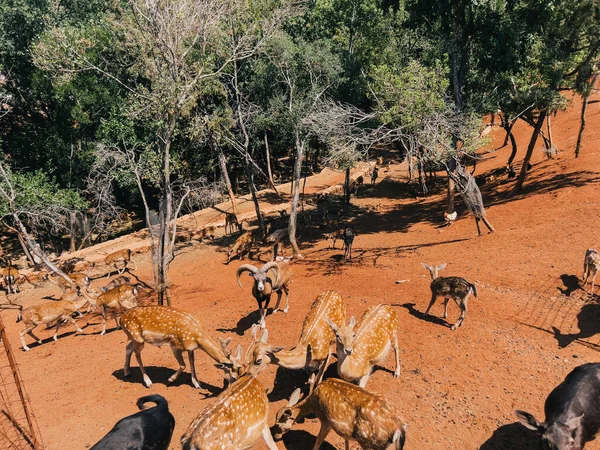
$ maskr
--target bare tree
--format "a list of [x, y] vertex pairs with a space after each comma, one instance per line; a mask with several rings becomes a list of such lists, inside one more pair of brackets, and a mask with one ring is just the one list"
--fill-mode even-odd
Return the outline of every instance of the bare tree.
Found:
[[593, 76], [589, 82], [590, 83], [585, 83], [581, 90], [581, 94], [583, 98], [583, 101], [581, 113], [581, 123], [578, 135], [575, 152], [576, 159], [579, 156], [580, 152], [583, 135], [586, 124], [586, 112], [589, 100], [589, 97], [596, 84], [597, 81], [600, 76], [600, 71], [597, 71]]

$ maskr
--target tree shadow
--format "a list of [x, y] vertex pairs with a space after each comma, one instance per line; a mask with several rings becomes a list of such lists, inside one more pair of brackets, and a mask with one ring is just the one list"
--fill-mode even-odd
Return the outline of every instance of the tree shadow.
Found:
[[[313, 448], [317, 437], [303, 430], [292, 430], [285, 434], [282, 440], [286, 449], [291, 450], [304, 450], [308, 449]], [[320, 446], [320, 450], [336, 450], [336, 447], [333, 446], [326, 441]]]
[[[153, 384], [162, 384], [168, 387], [177, 387], [187, 385], [193, 387], [191, 380], [191, 374], [188, 367], [178, 378], [174, 383], [168, 382], [168, 378], [174, 374], [176, 370], [164, 367], [145, 366], [144, 367]], [[143, 385], [143, 378], [139, 367], [131, 367], [130, 375], [126, 377], [123, 373], [123, 369], [114, 370], [112, 375], [120, 381], [133, 384], [139, 384]], [[210, 395], [202, 394], [207, 398], [213, 397], [218, 395], [226, 388], [225, 384], [222, 388], [209, 384], [204, 381], [199, 379], [201, 388], [208, 391]]]
[[560, 277], [565, 287], [564, 288], [560, 287], [557, 289], [564, 295], [570, 297], [573, 292], [581, 288], [579, 279], [577, 276], [573, 275], [566, 274], [562, 274]]
[[410, 314], [418, 319], [428, 322], [443, 326], [447, 328], [451, 328], [452, 324], [449, 323], [445, 320], [441, 318], [435, 316], [429, 315], [423, 314], [425, 313], [419, 311], [414, 308], [415, 303], [406, 303], [402, 304], [393, 304], [393, 306], [399, 306], [407, 309]]
[[[596, 303], [586, 303], [577, 315], [577, 325], [580, 331], [574, 334], [562, 334], [558, 328], [552, 327], [555, 339], [556, 339], [560, 348], [564, 348], [568, 346], [576, 340], [581, 341], [584, 339], [591, 338], [600, 332], [600, 304]], [[589, 343], [579, 342], [582, 343], [587, 344]]]
[[536, 433], [527, 429], [516, 421], [515, 423], [504, 425], [494, 431], [491, 437], [479, 447], [479, 450], [512, 450], [516, 449], [523, 450], [538, 450], [540, 447], [540, 440]]

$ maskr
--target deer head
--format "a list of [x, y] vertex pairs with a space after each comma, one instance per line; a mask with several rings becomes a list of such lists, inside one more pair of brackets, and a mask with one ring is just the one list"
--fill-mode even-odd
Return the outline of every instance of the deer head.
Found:
[[356, 335], [354, 331], [354, 327], [356, 323], [356, 319], [353, 315], [347, 325], [343, 325], [339, 327], [329, 319], [327, 321], [329, 325], [336, 335], [337, 347], [343, 351], [345, 355], [351, 355], [353, 351], [353, 346], [356, 339]]
[[439, 271], [443, 270], [447, 265], [448, 264], [444, 263], [438, 266], [430, 266], [424, 263], [421, 263], [423, 267], [429, 271], [432, 279], [433, 280], [437, 278], [439, 274]]

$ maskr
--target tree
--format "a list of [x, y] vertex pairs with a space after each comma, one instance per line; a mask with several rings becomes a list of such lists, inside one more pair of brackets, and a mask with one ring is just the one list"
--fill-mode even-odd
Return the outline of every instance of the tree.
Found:
[[580, 94], [583, 100], [581, 114], [581, 123], [578, 135], [575, 151], [575, 158], [579, 156], [584, 131], [586, 123], [586, 112], [590, 96], [600, 76], [600, 68], [596, 68], [595, 73], [594, 70], [585, 70], [580, 73], [577, 78], [576, 87], [577, 90]]

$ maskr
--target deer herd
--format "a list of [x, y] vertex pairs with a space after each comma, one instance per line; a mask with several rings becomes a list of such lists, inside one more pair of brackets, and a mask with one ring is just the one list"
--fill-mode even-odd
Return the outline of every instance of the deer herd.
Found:
[[[273, 313], [279, 311], [282, 298], [285, 293], [284, 314], [289, 310], [289, 292], [293, 274], [291, 261], [270, 261], [259, 268], [245, 263], [236, 270], [236, 280], [242, 289], [241, 275], [247, 272], [253, 283], [251, 293], [258, 305], [259, 321], [252, 326], [251, 341], [245, 351], [240, 344], [233, 352], [228, 347], [232, 338], [214, 340], [198, 317], [189, 312], [166, 306], [146, 304], [140, 300], [139, 293], [147, 288], [144, 284], [132, 284], [131, 279], [123, 274], [133, 260], [131, 251], [127, 249], [106, 256], [104, 263], [118, 270], [118, 276], [97, 292], [92, 288], [89, 276], [79, 273], [68, 273], [71, 283], [59, 276], [49, 276], [49, 280], [61, 289], [61, 297], [18, 312], [17, 322], [22, 321], [25, 327], [20, 333], [23, 350], [30, 350], [25, 341], [25, 334], [42, 344], [33, 331], [40, 324], [55, 327], [54, 341], [62, 324], [70, 321], [79, 333], [83, 332], [74, 317], [85, 304], [102, 315], [102, 335], [106, 333], [107, 319], [110, 315], [127, 336], [123, 374], [127, 378], [131, 373], [131, 358], [134, 353], [145, 387], [152, 388], [152, 381], [145, 370], [141, 355], [145, 345], [170, 346], [178, 367], [168, 380], [174, 383], [186, 369], [184, 351], [189, 359], [192, 385], [201, 388], [196, 372], [194, 353], [199, 348], [215, 361], [215, 368], [223, 371], [228, 387], [194, 419], [181, 438], [181, 447], [186, 450], [249, 449], [262, 439], [271, 450], [277, 449], [276, 440], [280, 440], [300, 420], [312, 414], [318, 418], [320, 427], [313, 450], [317, 450], [332, 430], [345, 440], [345, 450], [353, 440], [363, 449], [382, 450], [400, 450], [405, 445], [407, 425], [396, 403], [367, 389], [367, 383], [376, 365], [382, 364], [393, 348], [395, 367], [392, 378], [400, 378], [400, 359], [397, 333], [399, 316], [392, 305], [380, 304], [367, 308], [357, 322], [354, 316], [347, 318], [345, 302], [340, 293], [329, 289], [318, 295], [307, 311], [297, 343], [291, 349], [273, 345], [267, 325], [267, 316], [272, 294], [278, 294]], [[175, 422], [163, 397], [156, 395], [142, 398], [138, 403], [153, 402], [158, 405], [123, 419], [93, 449], [112, 449], [108, 442], [122, 442], [122, 448], [168, 449]], [[431, 276], [431, 299], [425, 311], [426, 316], [440, 296], [444, 298], [444, 319], [451, 299], [457, 303], [461, 314], [451, 330], [461, 327], [466, 315], [469, 296], [478, 294], [476, 285], [460, 277], [440, 277], [439, 273], [447, 264], [433, 266], [422, 263]], [[303, 370], [309, 374], [305, 386], [298, 386], [285, 405], [276, 412], [273, 428], [269, 425], [269, 399], [258, 375], [270, 364], [293, 370]], [[594, 385], [600, 393], [600, 365], [596, 368], [586, 368], [584, 384], [579, 376], [571, 376], [579, 384], [558, 389], [562, 403], [553, 400], [556, 409], [572, 408], [568, 423], [564, 424], [565, 433], [585, 427], [586, 438], [594, 435], [600, 426], [600, 411], [594, 406], [598, 420], [584, 419], [590, 412], [578, 402], [579, 408], [573, 409], [573, 402], [563, 401], [565, 395], [577, 395]], [[600, 268], [600, 252], [588, 248], [584, 260], [584, 286], [590, 279], [593, 293], [596, 275]], [[554, 430], [552, 436], [544, 434], [543, 440], [551, 449], [582, 449], [586, 439], [575, 445], [576, 438], [567, 438]], [[527, 413], [517, 411], [518, 418], [527, 427], [547, 430], [549, 421], [542, 425]], [[323, 376], [335, 354], [338, 378]], [[4, 270], [6, 283], [12, 284], [19, 274]], [[554, 435], [568, 443], [563, 446], [552, 441]], [[240, 228], [237, 221], [229, 218], [228, 226]], [[156, 428], [157, 422], [166, 424], [162, 430]]]

